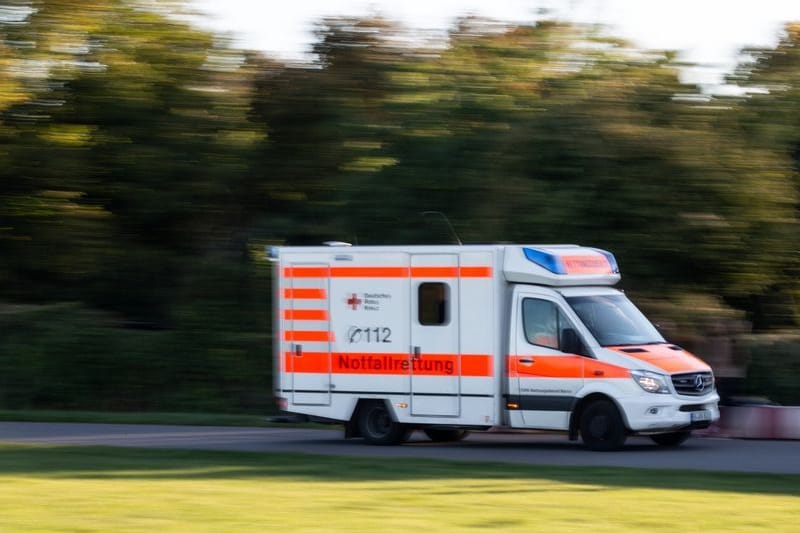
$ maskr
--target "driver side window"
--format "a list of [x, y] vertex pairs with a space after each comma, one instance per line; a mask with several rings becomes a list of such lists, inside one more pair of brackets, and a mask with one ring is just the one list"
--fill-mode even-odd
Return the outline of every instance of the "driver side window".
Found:
[[526, 340], [531, 344], [571, 353], [580, 353], [585, 354], [586, 352], [576, 334], [575, 329], [557, 305], [551, 301], [532, 298], [524, 298], [522, 304], [522, 312], [523, 326]]

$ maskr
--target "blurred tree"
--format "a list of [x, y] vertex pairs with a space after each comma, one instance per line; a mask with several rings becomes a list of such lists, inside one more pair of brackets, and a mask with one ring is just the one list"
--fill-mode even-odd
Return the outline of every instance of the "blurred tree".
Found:
[[[547, 21], [529, 27], [463, 18], [445, 40], [424, 42], [383, 19], [334, 18], [321, 21], [312, 64], [284, 65], [256, 53], [234, 49], [224, 40], [180, 22], [181, 3], [140, 0], [19, 0], [0, 2], [0, 282], [6, 299], [21, 302], [77, 302], [4, 315], [0, 306], [0, 390], [22, 382], [14, 394], [20, 404], [90, 405], [94, 397], [69, 398], [117, 367], [126, 375], [101, 390], [109, 405], [142, 407], [263, 405], [267, 390], [268, 268], [256, 255], [264, 242], [315, 243], [335, 238], [365, 244], [454, 242], [448, 224], [430, 210], [445, 213], [465, 242], [575, 242], [606, 247], [618, 254], [628, 286], [654, 301], [706, 301], [718, 294], [758, 319], [762, 327], [791, 324], [798, 314], [789, 297], [798, 290], [798, 161], [800, 157], [800, 31], [791, 25], [776, 51], [750, 51], [755, 60], [736, 73], [740, 85], [758, 87], [761, 94], [730, 98], [708, 96], [681, 82], [673, 53], [637, 50], [624, 41], [599, 36], [595, 28]], [[86, 334], [67, 344], [60, 339], [78, 328]], [[61, 376], [68, 381], [58, 391], [51, 384]], [[22, 373], [20, 361], [36, 362]]]
[[82, 298], [93, 304], [124, 312], [134, 320], [164, 321], [180, 278], [204, 252], [230, 250], [247, 260], [246, 228], [251, 224], [245, 211], [250, 145], [255, 141], [255, 131], [247, 125], [248, 82], [239, 68], [244, 55], [214, 41], [213, 37], [127, 1], [113, 0], [86, 2], [47, 0], [32, 3], [27, 18], [10, 29], [8, 40], [18, 47], [17, 69], [41, 66], [27, 98], [5, 113], [21, 133], [15, 150], [17, 165], [5, 167], [18, 179], [29, 179], [28, 195], [41, 209], [25, 211], [24, 217], [48, 217], [33, 225], [45, 231], [23, 247], [37, 255], [22, 258], [23, 277], [37, 271], [55, 285], [56, 296]]
[[[730, 99], [733, 110], [731, 120], [749, 146], [761, 153], [767, 153], [772, 156], [766, 165], [763, 161], [760, 170], [773, 176], [780, 176], [787, 199], [794, 207], [794, 216], [782, 212], [766, 213], [753, 223], [760, 226], [760, 231], [751, 242], [755, 253], [764, 253], [765, 246], [781, 249], [781, 253], [772, 259], [776, 264], [761, 281], [767, 290], [755, 292], [747, 303], [756, 326], [761, 328], [794, 326], [800, 324], [800, 232], [797, 227], [797, 220], [800, 213], [800, 106], [800, 23], [793, 23], [786, 26], [776, 49], [750, 49], [742, 52], [750, 60], [741, 64], [729, 81], [740, 85], [745, 91], [744, 96]], [[776, 188], [775, 180], [752, 181], [742, 193], [750, 193], [751, 200], [758, 199]]]
[[[774, 242], [762, 241], [767, 248], [756, 254], [751, 245], [766, 229], [781, 229], [792, 216], [794, 196], [786, 175], [772, 172], [773, 153], [751, 149], [735, 130], [722, 128], [726, 111], [679, 82], [677, 68], [668, 56], [641, 58], [631, 57], [629, 48], [609, 48], [573, 77], [552, 84], [545, 111], [526, 124], [512, 153], [520, 154], [519, 165], [542, 195], [536, 202], [538, 214], [535, 226], [552, 239], [591, 242], [617, 251], [631, 281], [672, 291], [686, 285], [702, 291], [735, 295], [761, 290], [776, 268], [775, 260], [786, 252]], [[755, 199], [747, 191], [761, 186], [763, 193]]]
[[[58, 43], [41, 29], [32, 30], [31, 19], [38, 6], [31, 2], [10, 2], [4, 4], [0, 12], [0, 30], [3, 40], [3, 106], [0, 121], [3, 138], [2, 184], [0, 188], [0, 217], [3, 230], [0, 234], [0, 250], [5, 260], [1, 279], [8, 297], [44, 298], [54, 289], [53, 278], [68, 277], [68, 272], [79, 270], [82, 259], [70, 253], [68, 241], [92, 234], [97, 230], [94, 217], [97, 213], [79, 208], [75, 200], [80, 194], [71, 175], [81, 166], [76, 159], [63, 157], [82, 143], [82, 132], [52, 127], [52, 115], [64, 102], [63, 86], [52, 74], [68, 69], [65, 50], [71, 43]], [[70, 255], [78, 262], [67, 266]]]
[[530, 27], [514, 27], [467, 18], [451, 34], [446, 47], [423, 49], [397, 48], [398, 30], [384, 21], [327, 20], [317, 50], [320, 60], [314, 67], [264, 71], [257, 90], [254, 118], [269, 128], [263, 155], [276, 204], [286, 217], [276, 228], [316, 243], [331, 237], [367, 243], [449, 241], [450, 235], [419, 224], [421, 211], [436, 210], [446, 213], [468, 241], [577, 242], [606, 246], [619, 254], [630, 281], [668, 291], [695, 290], [740, 298], [765, 291], [789, 258], [782, 236], [796, 229], [796, 189], [773, 151], [749, 146], [726, 107], [680, 82], [673, 54], [637, 51], [623, 41], [599, 37], [592, 29], [549, 21]]
[[383, 104], [391, 90], [389, 74], [403, 57], [403, 50], [390, 42], [398, 29], [382, 20], [331, 19], [322, 22], [318, 28], [319, 41], [314, 50], [319, 62], [313, 66], [284, 68], [267, 61], [256, 66], [261, 72], [256, 83], [252, 118], [264, 127], [265, 139], [259, 151], [261, 186], [271, 217], [269, 223], [272, 238], [285, 239], [292, 243], [319, 242], [327, 239], [358, 240], [357, 228], [351, 222], [354, 216], [364, 215], [352, 211], [353, 199], [374, 195], [363, 181], [363, 174], [371, 174], [396, 163], [383, 152], [388, 125]]
[[[249, 237], [253, 214], [263, 208], [253, 196], [252, 151], [259, 134], [247, 119], [252, 79], [244, 68], [245, 52], [230, 48], [225, 41], [176, 21], [177, 2], [41, 0], [0, 5], [1, 58], [0, 63], [0, 178], [0, 282], [6, 299], [39, 302], [72, 300], [84, 303], [33, 313], [25, 306], [1, 306], [11, 314], [0, 329], [0, 389], [15, 391], [16, 405], [119, 408], [195, 409], [210, 405], [223, 410], [266, 404], [269, 378], [264, 350], [268, 319], [261, 295], [268, 293], [264, 277], [252, 264]], [[164, 333], [124, 331], [119, 325], [172, 330]], [[97, 306], [113, 314], [96, 313]]]

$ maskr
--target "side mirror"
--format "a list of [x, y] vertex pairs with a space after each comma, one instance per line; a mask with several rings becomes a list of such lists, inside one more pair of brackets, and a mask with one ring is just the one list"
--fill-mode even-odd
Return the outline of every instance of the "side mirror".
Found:
[[561, 331], [560, 346], [562, 352], [583, 355], [587, 355], [587, 351], [582, 342], [575, 329], [571, 328], [566, 328]]

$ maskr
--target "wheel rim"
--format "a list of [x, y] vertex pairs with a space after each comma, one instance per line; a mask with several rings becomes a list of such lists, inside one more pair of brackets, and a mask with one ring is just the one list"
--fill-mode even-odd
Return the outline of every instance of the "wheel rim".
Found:
[[374, 409], [368, 418], [368, 429], [371, 434], [378, 437], [385, 436], [391, 430], [392, 422], [391, 418], [385, 410], [381, 409]]
[[589, 423], [589, 432], [592, 439], [599, 440], [607, 440], [610, 432], [610, 421], [608, 415], [598, 415], [593, 417], [592, 417]]

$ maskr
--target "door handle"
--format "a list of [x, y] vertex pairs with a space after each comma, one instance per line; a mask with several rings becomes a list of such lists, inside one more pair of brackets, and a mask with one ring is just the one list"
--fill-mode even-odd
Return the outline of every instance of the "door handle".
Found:
[[420, 346], [414, 346], [413, 349], [413, 359], [420, 359], [421, 355], [421, 350]]
[[295, 344], [294, 347], [294, 355], [297, 357], [302, 357], [302, 345], [298, 344]]
[[519, 363], [524, 364], [532, 364], [536, 361], [532, 358], [524, 358], [519, 360]]

